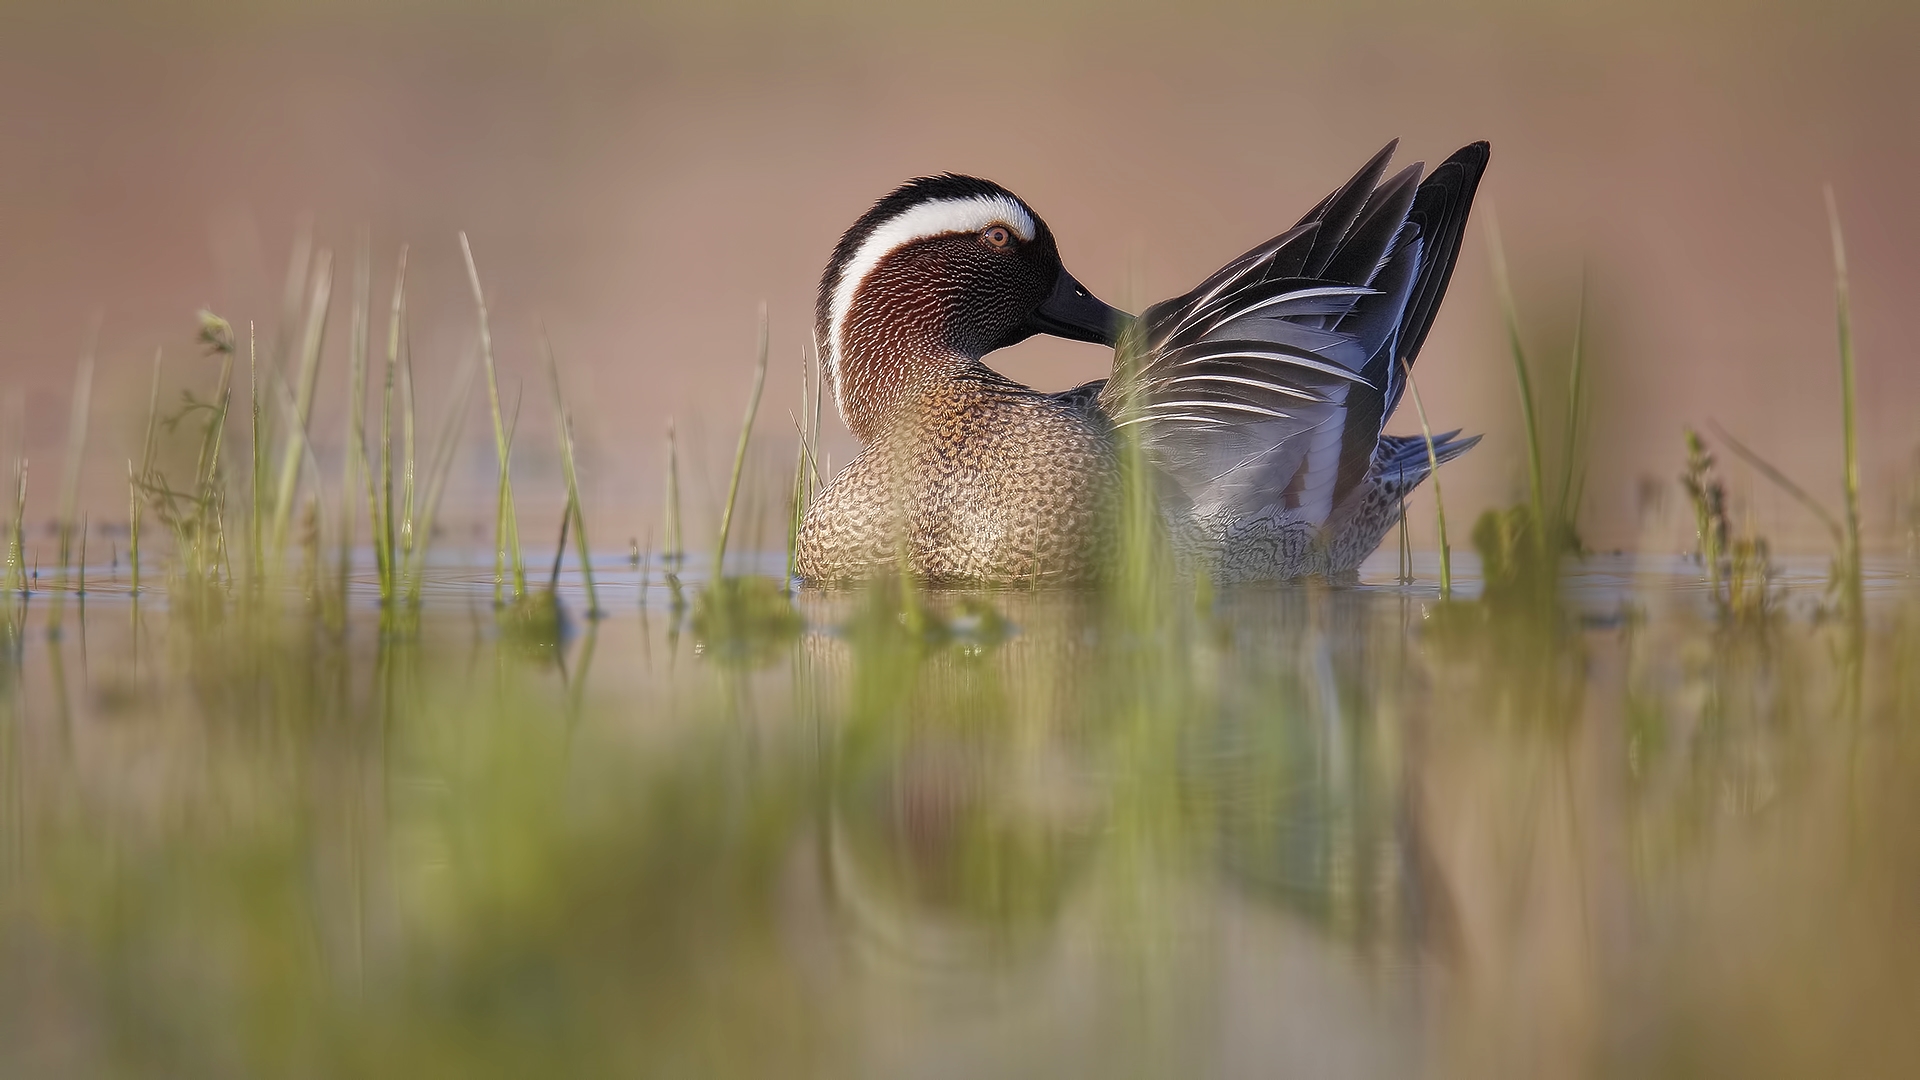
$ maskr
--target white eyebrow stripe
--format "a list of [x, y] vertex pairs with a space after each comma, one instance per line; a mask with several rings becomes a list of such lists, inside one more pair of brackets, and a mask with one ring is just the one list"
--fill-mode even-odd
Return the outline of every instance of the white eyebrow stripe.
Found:
[[855, 295], [864, 278], [893, 250], [917, 241], [948, 234], [976, 232], [996, 223], [1009, 227], [1024, 243], [1033, 240], [1037, 231], [1033, 215], [1017, 200], [1004, 195], [986, 194], [924, 202], [888, 220], [868, 235], [843, 269], [834, 289], [828, 333], [836, 403], [844, 420], [846, 413], [843, 388], [846, 381], [837, 369], [843, 349], [843, 329]]

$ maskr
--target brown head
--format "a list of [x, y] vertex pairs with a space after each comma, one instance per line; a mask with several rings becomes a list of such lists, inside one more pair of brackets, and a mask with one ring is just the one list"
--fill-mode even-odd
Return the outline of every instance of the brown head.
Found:
[[872, 438], [902, 401], [917, 387], [965, 369], [989, 352], [1042, 332], [1112, 346], [1124, 316], [1092, 296], [1063, 268], [1051, 231], [1023, 201], [991, 181], [951, 174], [912, 180], [880, 200], [842, 236], [823, 276], [817, 304], [816, 333], [824, 368], [844, 423], [863, 441]]

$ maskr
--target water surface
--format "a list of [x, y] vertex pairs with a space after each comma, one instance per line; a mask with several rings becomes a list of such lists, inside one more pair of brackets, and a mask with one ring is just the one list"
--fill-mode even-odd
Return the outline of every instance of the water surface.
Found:
[[329, 631], [294, 598], [281, 616], [128, 597], [122, 572], [94, 567], [84, 600], [48, 588], [28, 599], [0, 716], [0, 1073], [24, 1076], [662, 1075], [927, 1076], [1897, 1075], [1919, 1066], [1920, 852], [1914, 620], [1904, 565], [1874, 566], [1863, 633], [1820, 613], [1824, 564], [1787, 564], [1777, 616], [1761, 626], [1717, 625], [1691, 565], [1678, 559], [1592, 558], [1567, 579], [1565, 608], [1548, 616], [1436, 599], [1430, 558], [1404, 587], [1386, 556], [1353, 588], [1255, 587], [1135, 609], [1067, 589], [937, 593], [799, 592], [792, 619], [770, 580], [753, 616], [722, 619], [699, 599], [705, 583], [608, 558], [597, 573], [604, 618], [588, 619], [577, 574], [562, 576], [567, 638], [498, 628], [488, 569], [442, 568], [417, 629], [385, 632], [369, 577], [351, 588], [345, 633]]

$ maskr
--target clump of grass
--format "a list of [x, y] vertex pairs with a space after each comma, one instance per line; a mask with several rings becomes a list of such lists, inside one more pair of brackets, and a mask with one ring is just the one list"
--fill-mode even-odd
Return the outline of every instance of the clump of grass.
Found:
[[1714, 474], [1714, 460], [1696, 431], [1688, 427], [1686, 434], [1688, 457], [1686, 469], [1680, 479], [1695, 513], [1698, 554], [1708, 578], [1710, 592], [1717, 605], [1722, 599], [1722, 556], [1728, 536], [1724, 486]]
[[1853, 628], [1857, 639], [1864, 616], [1863, 577], [1859, 513], [1859, 478], [1854, 349], [1851, 319], [1849, 278], [1844, 236], [1833, 192], [1829, 187], [1825, 192], [1834, 265], [1837, 342], [1840, 382], [1843, 465], [1842, 482], [1843, 510], [1837, 515], [1783, 472], [1716, 424], [1715, 432], [1729, 449], [1807, 510], [1825, 527], [1835, 547], [1828, 588], [1842, 618]]
[[1805, 489], [1760, 455], [1715, 423], [1714, 431], [1723, 444], [1757, 472], [1806, 509], [1823, 525], [1835, 546], [1835, 554], [1829, 581], [1829, 590], [1837, 599], [1843, 613], [1856, 610], [1852, 605], [1858, 601], [1858, 593], [1850, 589], [1848, 583], [1852, 577], [1857, 577], [1858, 563], [1850, 560], [1846, 528], [1838, 518]]
[[1843, 505], [1841, 514], [1834, 515], [1812, 495], [1755, 452], [1721, 429], [1717, 432], [1729, 448], [1816, 517], [1828, 531], [1836, 548], [1828, 585], [1842, 616], [1858, 632], [1864, 617], [1863, 579], [1859, 516], [1859, 478], [1854, 364], [1848, 271], [1844, 237], [1834, 195], [1830, 187], [1825, 192], [1834, 264], [1837, 341], [1840, 376], [1843, 465], [1842, 485]]
[[[418, 462], [411, 355], [406, 346], [406, 248], [399, 253], [388, 328], [377, 457], [368, 450], [366, 394], [372, 347], [370, 254], [363, 239], [355, 267], [348, 368], [344, 471], [338, 500], [324, 499], [310, 430], [331, 305], [331, 257], [324, 249], [311, 257], [303, 235], [289, 276], [287, 317], [275, 336], [275, 356], [299, 355], [298, 371], [290, 386], [277, 361], [262, 364], [249, 326], [251, 462], [246, 505], [249, 582], [285, 584], [285, 556], [290, 545], [303, 550], [309, 570], [307, 593], [329, 627], [344, 628], [346, 592], [358, 529], [357, 500], [365, 499], [383, 607], [415, 609], [419, 604], [428, 541], [453, 460], [470, 395], [474, 364], [462, 364], [429, 462]], [[236, 581], [227, 542], [227, 492], [231, 477], [222, 449], [238, 346], [230, 323], [203, 311], [198, 340], [222, 365], [210, 398], [186, 389], [178, 411], [162, 416], [158, 407], [160, 357], [156, 354], [146, 435], [139, 464], [128, 461], [130, 491], [129, 552], [136, 591], [146, 580], [143, 513], [150, 508], [172, 534], [173, 564], [179, 583], [204, 593], [206, 587], [226, 588]], [[175, 484], [157, 467], [159, 432], [175, 433], [187, 423], [197, 445], [190, 482]], [[262, 391], [278, 404], [277, 469], [267, 476], [272, 433]], [[396, 410], [400, 415], [401, 450], [394, 449]], [[515, 563], [519, 578], [517, 534], [509, 532]]]
[[759, 314], [755, 370], [747, 407], [742, 421], [714, 553], [710, 580], [697, 598], [691, 624], [697, 636], [715, 646], [718, 655], [754, 665], [765, 660], [799, 633], [805, 624], [793, 607], [786, 582], [753, 575], [726, 575], [725, 558], [750, 441], [764, 387], [770, 349], [766, 307], [762, 303]]
[[785, 582], [756, 574], [713, 578], [697, 596], [691, 619], [691, 629], [713, 657], [742, 666], [756, 667], [772, 660], [805, 629], [805, 622], [795, 607]]
[[219, 586], [228, 560], [224, 536], [225, 487], [221, 461], [223, 434], [230, 401], [236, 343], [230, 323], [211, 312], [200, 312], [198, 341], [221, 365], [212, 396], [201, 400], [190, 390], [183, 391], [181, 407], [158, 422], [160, 427], [172, 433], [191, 418], [200, 418], [198, 448], [189, 485], [178, 489], [154, 466], [151, 439], [137, 485], [146, 495], [157, 517], [172, 533], [175, 569], [196, 604], [207, 598], [207, 590]]
[[1581, 552], [1577, 520], [1583, 484], [1579, 450], [1585, 406], [1584, 354], [1585, 344], [1585, 286], [1574, 325], [1566, 398], [1566, 416], [1560, 452], [1561, 478], [1551, 496], [1546, 488], [1544, 452], [1531, 373], [1498, 226], [1489, 214], [1488, 232], [1497, 295], [1502, 308], [1526, 440], [1528, 476], [1528, 502], [1502, 510], [1487, 510], [1476, 523], [1471, 536], [1481, 558], [1486, 599], [1499, 603], [1520, 602], [1528, 606], [1551, 607], [1557, 603], [1561, 559]]
[[544, 589], [531, 590], [516, 597], [501, 614], [500, 623], [506, 635], [523, 646], [537, 650], [540, 655], [550, 655], [571, 636], [572, 625], [558, 593], [558, 583], [570, 531], [574, 518], [570, 510], [563, 514], [558, 541], [547, 585]]
[[[378, 483], [368, 482], [374, 548], [381, 603], [390, 608], [397, 601], [401, 568], [400, 530], [396, 527], [393, 440], [393, 416], [406, 309], [406, 284], [408, 249], [403, 244], [398, 256], [391, 302], [383, 380], [379, 450]], [[410, 485], [414, 466], [411, 415], [406, 420], [406, 443], [403, 454], [403, 465]]]
[[1696, 431], [1690, 428], [1685, 432], [1688, 450], [1687, 468], [1680, 479], [1695, 513], [1699, 557], [1707, 576], [1712, 603], [1722, 616], [1736, 622], [1756, 622], [1769, 614], [1772, 606], [1772, 567], [1767, 540], [1751, 533], [1736, 535], [1730, 524], [1725, 486], [1716, 473], [1715, 460]]

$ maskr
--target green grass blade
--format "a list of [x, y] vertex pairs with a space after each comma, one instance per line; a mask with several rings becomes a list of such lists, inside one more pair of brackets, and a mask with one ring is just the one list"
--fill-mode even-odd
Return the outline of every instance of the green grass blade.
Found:
[[225, 493], [219, 468], [225, 428], [231, 400], [231, 386], [235, 360], [236, 345], [229, 323], [203, 310], [200, 339], [221, 358], [221, 368], [213, 399], [215, 403], [204, 432], [199, 461], [196, 466], [194, 491], [195, 537], [193, 570], [200, 582], [218, 581], [226, 553], [222, 511]]
[[[402, 244], [399, 254], [391, 303], [381, 417], [379, 480], [379, 497], [375, 504], [375, 545], [380, 576], [380, 592], [382, 604], [391, 604], [395, 598], [397, 583], [397, 560], [393, 468], [393, 417], [396, 380], [406, 308], [406, 283], [408, 248]], [[411, 469], [410, 423], [407, 467]]]
[[1490, 206], [1487, 212], [1487, 235], [1495, 282], [1496, 294], [1502, 307], [1508, 340], [1523, 417], [1528, 450], [1529, 488], [1537, 542], [1544, 547], [1547, 542], [1540, 439], [1530, 376], [1506, 259], [1497, 221]]
[[762, 393], [768, 364], [769, 334], [766, 304], [762, 303], [759, 311], [757, 357], [753, 384], [747, 409], [740, 431], [711, 572], [716, 582], [724, 576], [724, 558], [727, 547], [741, 479], [752, 430]]
[[68, 438], [62, 476], [57, 524], [59, 570], [61, 589], [56, 592], [48, 623], [48, 633], [57, 635], [61, 625], [64, 594], [67, 582], [74, 522], [77, 511], [79, 481], [87, 434], [95, 358], [103, 317], [97, 313], [92, 320], [75, 375], [68, 429]]
[[20, 596], [28, 596], [30, 585], [26, 562], [25, 533], [25, 512], [29, 481], [29, 459], [23, 455], [17, 459], [17, 475], [16, 498], [10, 530], [8, 560], [10, 578], [17, 575], [17, 590]]
[[470, 361], [463, 364], [455, 378], [448, 411], [442, 420], [420, 498], [418, 520], [414, 521], [410, 507], [412, 539], [407, 551], [408, 569], [406, 586], [408, 607], [418, 608], [420, 602], [424, 576], [424, 565], [436, 517], [457, 450], [460, 436], [470, 404], [475, 376], [475, 367]]
[[504, 607], [509, 542], [516, 551], [515, 598], [525, 593], [524, 570], [518, 567], [517, 550], [517, 528], [511, 483], [509, 438], [501, 406], [488, 309], [470, 244], [465, 233], [461, 231], [459, 239], [478, 316], [480, 349], [485, 372], [498, 464], [494, 580], [495, 605]]
[[1556, 497], [1556, 526], [1572, 529], [1578, 508], [1575, 479], [1578, 442], [1582, 420], [1582, 407], [1585, 399], [1584, 386], [1585, 333], [1588, 292], [1586, 279], [1583, 271], [1575, 320], [1573, 345], [1570, 363], [1560, 481]]
[[129, 498], [129, 552], [132, 592], [136, 595], [141, 591], [141, 566], [139, 544], [145, 501], [141, 496], [141, 483], [150, 476], [153, 466], [162, 360], [162, 351], [156, 348], [150, 383], [149, 405], [140, 466], [137, 473], [132, 461], [128, 460]]
[[1401, 362], [1407, 380], [1408, 390], [1415, 406], [1427, 452], [1430, 468], [1429, 479], [1434, 491], [1440, 564], [1439, 568], [1440, 576], [1439, 595], [1442, 600], [1450, 599], [1452, 586], [1449, 542], [1438, 468], [1439, 464], [1432, 434], [1423, 403], [1407, 361], [1404, 357]]
[[[515, 599], [524, 597], [527, 591], [522, 547], [518, 531], [517, 513], [511, 486], [510, 473], [502, 473], [503, 497], [501, 504], [504, 514], [506, 549], [513, 578]], [[514, 405], [507, 424], [506, 457], [510, 464], [517, 437], [517, 426], [524, 397], [517, 387]]]
[[572, 519], [577, 558], [582, 572], [590, 617], [598, 617], [601, 613], [590, 558], [590, 546], [580, 502], [577, 468], [570, 416], [566, 408], [556, 359], [549, 339], [543, 327], [542, 340], [547, 355], [567, 497], [566, 515]]
[[399, 374], [403, 433], [403, 462], [399, 544], [399, 556], [403, 564], [410, 559], [416, 543], [416, 511], [418, 471], [416, 453], [416, 409], [411, 355], [404, 326], [402, 332], [402, 361]]
[[283, 292], [280, 318], [276, 326], [270, 363], [276, 372], [284, 372], [289, 351], [293, 348], [302, 323], [303, 305], [308, 300], [309, 286], [315, 270], [311, 220], [303, 220], [295, 230]]
[[1846, 533], [1841, 521], [1806, 490], [1789, 478], [1786, 474], [1748, 447], [1715, 421], [1710, 421], [1709, 425], [1717, 436], [1740, 458], [1814, 515], [1828, 530], [1836, 544], [1845, 545]]
[[300, 466], [308, 452], [307, 434], [331, 301], [332, 272], [330, 252], [323, 250], [316, 256], [313, 287], [301, 349], [301, 364], [282, 448], [280, 467], [275, 493], [270, 545], [272, 562], [276, 567], [280, 564], [291, 518]]
[[668, 465], [666, 502], [665, 545], [663, 560], [668, 567], [677, 567], [683, 558], [680, 503], [677, 456], [677, 433], [674, 419], [669, 416], [667, 433]]
[[[263, 544], [262, 482], [265, 468], [263, 418], [260, 390], [261, 382], [254, 326], [249, 322], [250, 453], [249, 468], [248, 529], [249, 535], [249, 576], [257, 587], [264, 569]], [[150, 455], [147, 467], [151, 468]]]
[[356, 505], [363, 491], [370, 507], [370, 519], [377, 539], [378, 505], [366, 448], [366, 389], [371, 339], [371, 266], [370, 239], [362, 229], [356, 251], [348, 381], [348, 403], [342, 480], [339, 499], [340, 525], [338, 537], [337, 574], [338, 601], [343, 612], [351, 569], [352, 547], [357, 529]]
[[1842, 400], [1844, 472], [1843, 476], [1844, 518], [1843, 587], [1849, 608], [1849, 617], [1857, 621], [1863, 616], [1863, 592], [1859, 514], [1859, 480], [1855, 364], [1850, 308], [1850, 291], [1845, 242], [1834, 193], [1829, 185], [1825, 190], [1835, 270], [1836, 314]]

